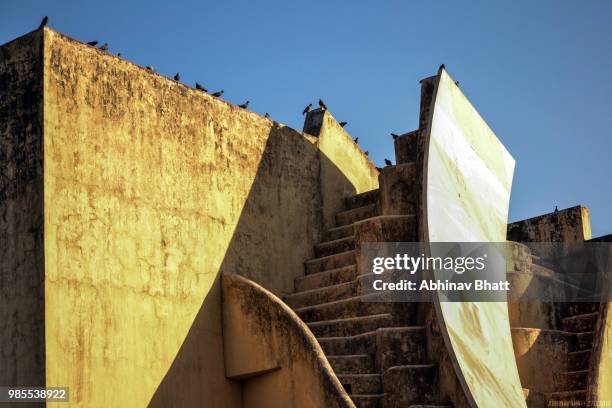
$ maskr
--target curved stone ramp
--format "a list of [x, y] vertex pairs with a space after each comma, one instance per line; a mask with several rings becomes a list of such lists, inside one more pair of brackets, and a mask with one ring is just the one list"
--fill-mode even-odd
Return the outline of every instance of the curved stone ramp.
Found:
[[[423, 192], [420, 205], [423, 224], [421, 240], [425, 242], [505, 242], [508, 209], [514, 165], [514, 160], [442, 66], [438, 75], [432, 78], [434, 89], [423, 138]], [[443, 302], [437, 297], [435, 304], [442, 333], [459, 379], [471, 405], [482, 407], [525, 407], [526, 405], [514, 357], [507, 303], [503, 302], [478, 303], [474, 302]], [[435, 279], [439, 277], [434, 270]]]
[[303, 321], [283, 302], [273, 294], [251, 280], [235, 274], [222, 274], [223, 332], [226, 375], [230, 379], [243, 380], [243, 407], [341, 408], [356, 408], [337, 378], [316, 339]]

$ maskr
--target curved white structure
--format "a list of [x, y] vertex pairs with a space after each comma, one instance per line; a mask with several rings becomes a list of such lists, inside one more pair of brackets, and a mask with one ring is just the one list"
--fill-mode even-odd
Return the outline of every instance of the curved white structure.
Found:
[[[428, 125], [425, 136], [424, 172], [423, 217], [426, 222], [423, 239], [427, 242], [505, 242], [510, 193], [515, 161], [446, 71], [442, 68], [437, 76]], [[444, 337], [460, 381], [471, 404], [480, 407], [526, 407], [514, 356], [507, 303], [444, 302], [438, 293], [436, 309]], [[434, 271], [436, 279], [441, 276]]]

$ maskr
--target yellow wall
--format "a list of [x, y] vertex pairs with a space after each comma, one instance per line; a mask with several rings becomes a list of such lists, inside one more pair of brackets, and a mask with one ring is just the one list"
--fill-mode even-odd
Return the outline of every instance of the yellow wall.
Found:
[[359, 147], [329, 112], [325, 110], [318, 137], [318, 144], [321, 154], [321, 181], [322, 199], [325, 204], [324, 211], [324, 220], [327, 227], [334, 227], [335, 214], [342, 209], [342, 201], [337, 198], [349, 196], [378, 188], [378, 171]]
[[[70, 386], [72, 403], [82, 406], [142, 406], [151, 401], [152, 406], [240, 406], [240, 383], [224, 379], [218, 276], [220, 270], [246, 275], [276, 293], [291, 292], [293, 278], [303, 274], [303, 261], [312, 256], [312, 248], [322, 231], [321, 163], [329, 159], [318, 151], [315, 139], [214, 98], [62, 36], [45, 29], [44, 128], [45, 274], [47, 385]], [[357, 173], [372, 165], [360, 160], [343, 167], [346, 175], [352, 165]], [[338, 206], [342, 196], [324, 205]]]

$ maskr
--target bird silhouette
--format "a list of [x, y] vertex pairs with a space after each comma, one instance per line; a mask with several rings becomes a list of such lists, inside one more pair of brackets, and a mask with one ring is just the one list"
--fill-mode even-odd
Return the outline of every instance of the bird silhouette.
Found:
[[49, 20], [48, 16], [45, 16], [42, 20], [39, 26], [39, 29], [41, 29], [46, 26], [47, 26]]
[[195, 84], [195, 88], [198, 90], [203, 91], [205, 93], [209, 92], [202, 86], [202, 85], [197, 82]]
[[319, 99], [318, 103], [320, 108], [323, 110], [327, 110], [327, 106], [325, 104], [322, 100], [323, 99]]
[[91, 41], [86, 43], [88, 44], [86, 45], [92, 46], [92, 47], [97, 45], [98, 43], [98, 41]]
[[376, 167], [377, 171], [380, 172], [383, 170], [382, 168], [378, 167]]
[[392, 133], [391, 134], [391, 135], [393, 139], [394, 140], [398, 138], [399, 136], [398, 134]]
[[312, 105], [312, 103], [309, 104], [305, 107], [303, 111], [303, 115], [308, 114], [306, 113], [310, 112]]
[[270, 118], [270, 116], [268, 112], [267, 111], [264, 115], [264, 118]]
[[556, 205], [554, 211], [555, 213], [558, 212], [558, 208]]
[[459, 81], [455, 81], [455, 85], [458, 86], [460, 85], [460, 82]]
[[217, 92], [210, 94], [214, 97], [219, 97], [223, 95], [224, 94], [224, 90], [221, 90]]
[[120, 57], [121, 57], [121, 53], [118, 53], [117, 56]]
[[153, 66], [149, 65], [145, 67], [146, 69], [152, 72], [154, 72], [154, 70]]
[[392, 166], [392, 162], [389, 160], [385, 158], [384, 161], [387, 166]]
[[339, 122], [339, 125], [344, 128], [348, 123], [349, 122], [342, 121], [344, 122]]
[[367, 156], [369, 156], [369, 151], [364, 151], [364, 154]]
[[249, 100], [248, 100], [244, 103], [237, 106], [241, 108], [243, 109], [247, 109], [249, 104]]
[[180, 81], [180, 74], [177, 72], [173, 78], [176, 81]]
[[352, 140], [356, 143], [358, 143], [359, 138], [357, 137]]
[[439, 68], [439, 70], [445, 69], [445, 64], [441, 64]]
[[108, 51], [109, 47], [108, 43], [104, 43], [103, 45], [98, 48], [103, 51]]

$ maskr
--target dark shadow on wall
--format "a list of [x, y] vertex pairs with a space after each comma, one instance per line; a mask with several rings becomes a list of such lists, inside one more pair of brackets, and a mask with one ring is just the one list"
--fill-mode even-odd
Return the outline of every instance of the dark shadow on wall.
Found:
[[222, 313], [220, 278], [223, 272], [236, 273], [253, 280], [279, 295], [293, 292], [293, 279], [304, 274], [303, 262], [314, 256], [313, 245], [320, 241], [323, 230], [322, 209], [323, 205], [319, 179], [321, 166], [326, 165], [328, 178], [332, 168], [336, 171], [330, 175], [338, 182], [338, 191], [347, 196], [355, 194], [355, 188], [338, 168], [318, 150], [317, 146], [298, 131], [273, 123], [254, 180], [219, 271], [211, 289], [204, 299], [188, 333], [171, 366], [152, 397], [149, 407], [239, 407], [242, 403], [242, 382], [226, 379], [223, 356]]

